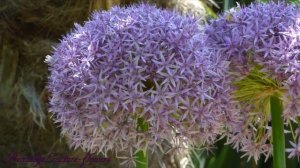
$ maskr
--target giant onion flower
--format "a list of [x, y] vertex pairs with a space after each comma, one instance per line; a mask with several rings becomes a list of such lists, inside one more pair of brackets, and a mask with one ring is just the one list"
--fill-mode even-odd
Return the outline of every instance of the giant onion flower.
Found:
[[227, 122], [228, 132], [228, 143], [233, 144], [234, 148], [247, 153], [245, 155], [252, 157], [257, 161], [262, 153], [268, 158], [272, 153], [271, 136], [272, 127], [268, 124], [271, 120], [270, 112], [268, 109], [269, 97], [275, 93], [279, 94], [284, 104], [284, 114], [285, 124], [289, 125], [291, 120], [297, 122], [297, 118], [300, 114], [300, 104], [299, 100], [300, 96], [300, 41], [299, 37], [300, 29], [300, 11], [293, 5], [288, 5], [285, 3], [276, 3], [272, 2], [267, 4], [259, 3], [252, 4], [248, 7], [239, 7], [226, 13], [206, 27], [206, 42], [204, 47], [217, 57], [221, 57], [225, 60], [231, 61], [230, 67], [232, 76], [235, 84], [232, 88], [237, 90], [233, 93], [239, 102], [240, 114], [245, 117], [238, 120]]
[[[202, 32], [196, 19], [190, 16], [183, 16], [174, 11], [161, 10], [146, 4], [132, 5], [127, 8], [114, 7], [109, 11], [95, 12], [89, 21], [85, 22], [83, 26], [77, 25], [74, 30], [63, 38], [53, 54], [45, 60], [49, 64], [51, 73], [48, 86], [49, 90], [52, 94], [50, 101], [50, 110], [54, 115], [54, 120], [61, 126], [62, 134], [67, 136], [71, 141], [71, 146], [80, 147], [86, 151], [105, 153], [110, 150], [118, 154], [123, 151], [130, 151], [131, 155], [142, 149], [157, 147], [165, 140], [170, 141], [173, 136], [182, 137], [190, 144], [205, 145], [212, 144], [217, 136], [223, 131], [224, 111], [227, 100], [226, 74], [228, 63], [215, 57], [204, 56], [199, 50], [202, 44], [201, 36]], [[138, 129], [138, 122], [141, 117], [149, 125], [149, 129], [145, 132]]]

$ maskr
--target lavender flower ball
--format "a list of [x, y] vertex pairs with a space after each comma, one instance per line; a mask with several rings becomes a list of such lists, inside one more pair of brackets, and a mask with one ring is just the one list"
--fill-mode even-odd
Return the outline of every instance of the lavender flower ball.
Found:
[[[50, 102], [50, 110], [54, 115], [55, 121], [61, 125], [62, 134], [67, 136], [71, 141], [71, 146], [80, 147], [86, 151], [105, 153], [110, 150], [116, 153], [129, 150], [133, 154], [138, 150], [153, 147], [159, 147], [164, 140], [170, 141], [174, 135], [181, 136], [191, 144], [211, 144], [220, 132], [224, 118], [222, 102], [226, 100], [226, 87], [223, 88], [228, 62], [203, 56], [199, 50], [202, 44], [201, 39], [202, 33], [195, 18], [188, 16], [182, 16], [175, 12], [158, 9], [147, 4], [140, 4], [126, 8], [114, 7], [109, 11], [95, 12], [89, 21], [85, 22], [83, 26], [77, 25], [73, 31], [63, 38], [53, 54], [46, 59], [51, 71], [48, 87], [52, 95]], [[137, 128], [138, 117], [149, 123], [149, 130], [144, 132]]]
[[[263, 73], [268, 74], [260, 80], [274, 81], [271, 88], [278, 87], [278, 92], [282, 93], [282, 99], [284, 103], [284, 117], [287, 123], [291, 120], [295, 121], [300, 114], [300, 51], [300, 11], [298, 7], [281, 2], [282, 3], [256, 3], [252, 4], [248, 7], [239, 7], [226, 13], [206, 27], [205, 48], [211, 51], [211, 54], [229, 61], [231, 61], [231, 74], [235, 74], [240, 79], [247, 77], [256, 67], [261, 67], [259, 74]], [[232, 134], [228, 138], [229, 143], [233, 144], [235, 148], [241, 151], [245, 151], [248, 156], [253, 157], [257, 162], [260, 154], [265, 154], [268, 158], [272, 153], [272, 145], [270, 144], [271, 130], [267, 123], [271, 120], [270, 115], [263, 115], [263, 108], [255, 109], [253, 105], [255, 101], [253, 95], [252, 100], [241, 105], [241, 115], [246, 116], [234, 122], [228, 122], [228, 126]], [[255, 85], [244, 85], [249, 89]], [[271, 91], [263, 96], [270, 96]], [[250, 81], [248, 77], [247, 81]]]

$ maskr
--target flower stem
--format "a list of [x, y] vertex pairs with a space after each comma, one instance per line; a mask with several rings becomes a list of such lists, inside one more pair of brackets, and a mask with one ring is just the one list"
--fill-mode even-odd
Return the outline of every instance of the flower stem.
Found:
[[271, 105], [272, 125], [272, 129], [273, 149], [273, 168], [284, 168], [286, 167], [285, 150], [285, 143], [283, 117], [283, 109], [281, 100], [276, 96], [271, 96], [270, 101], [271, 101]]
[[235, 6], [235, 1], [233, 0], [224, 0], [223, 10], [226, 11]]
[[[137, 152], [136, 157], [136, 168], [148, 168], [148, 158], [147, 149], [143, 149], [145, 150], [141, 150]], [[141, 132], [145, 132], [149, 130], [149, 124], [146, 122], [145, 122], [143, 118], [138, 118], [138, 128]]]

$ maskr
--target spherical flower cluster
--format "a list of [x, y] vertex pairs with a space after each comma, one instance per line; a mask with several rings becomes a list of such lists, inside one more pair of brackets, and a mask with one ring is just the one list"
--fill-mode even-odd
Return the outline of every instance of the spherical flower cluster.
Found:
[[[55, 52], [45, 60], [50, 66], [51, 75], [48, 86], [49, 90], [52, 94], [50, 101], [50, 110], [54, 115], [56, 122], [60, 124], [63, 134], [69, 137], [72, 146], [81, 148], [87, 151], [105, 153], [110, 149], [116, 153], [129, 150], [133, 155], [138, 150], [153, 147], [159, 147], [163, 140], [171, 141], [174, 134], [178, 137], [182, 136], [190, 144], [211, 144], [222, 130], [227, 98], [226, 78], [228, 62], [213, 57], [203, 56], [199, 49], [202, 45], [201, 36], [203, 32], [200, 31], [197, 19], [190, 16], [183, 16], [173, 11], [162, 10], [146, 4], [141, 4], [125, 8], [115, 7], [108, 11], [94, 13], [91, 19], [82, 26], [78, 25], [72, 32], [62, 39], [60, 44], [55, 48]], [[141, 118], [150, 125], [148, 131], [143, 131], [138, 128], [138, 122]]]
[[284, 103], [284, 116], [286, 123], [290, 120], [295, 121], [300, 114], [300, 104], [299, 100], [300, 96], [300, 41], [299, 37], [300, 33], [300, 12], [295, 6], [282, 3], [272, 3], [256, 3], [252, 4], [248, 7], [239, 7], [226, 13], [206, 27], [205, 48], [211, 51], [215, 55], [231, 62], [230, 67], [232, 76], [236, 76], [235, 80], [237, 84], [232, 87], [237, 89], [236, 93], [241, 110], [241, 114], [245, 116], [242, 120], [228, 121], [228, 128], [231, 133], [228, 137], [228, 143], [233, 144], [235, 148], [245, 152], [257, 161], [260, 154], [264, 154], [268, 157], [272, 152], [271, 139], [271, 127], [267, 126], [271, 119], [269, 111], [262, 107], [267, 104], [267, 98], [275, 92], [282, 95], [281, 97]]

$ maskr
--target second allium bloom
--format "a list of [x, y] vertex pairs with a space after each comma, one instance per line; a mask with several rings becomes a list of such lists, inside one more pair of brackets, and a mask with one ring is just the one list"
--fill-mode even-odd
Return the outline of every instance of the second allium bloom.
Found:
[[[77, 25], [74, 31], [64, 37], [51, 56], [47, 58], [51, 73], [49, 80], [49, 89], [52, 94], [50, 102], [51, 110], [55, 117], [56, 122], [60, 124], [63, 133], [71, 139], [72, 146], [80, 147], [87, 151], [105, 153], [110, 149], [117, 153], [125, 150], [134, 152], [138, 150], [156, 146], [160, 146], [161, 142], [165, 140], [170, 141], [173, 135], [182, 136], [191, 144], [211, 144], [222, 129], [224, 104], [227, 98], [226, 94], [228, 89], [224, 87], [227, 62], [216, 58], [202, 56], [198, 50], [201, 46], [201, 33], [197, 20], [192, 17], [186, 17], [174, 12], [158, 9], [152, 6], [142, 4], [124, 8], [116, 7], [106, 12], [95, 12], [89, 22], [85, 22], [83, 26]], [[137, 122], [140, 117], [150, 125], [149, 130], [144, 132], [137, 129]]]
[[[298, 7], [281, 3], [271, 3], [263, 4], [258, 2], [247, 7], [239, 8], [225, 14], [206, 28], [206, 48], [212, 51], [213, 55], [231, 61], [231, 73], [235, 78], [235, 86], [236, 92], [233, 92], [239, 102], [240, 114], [246, 117], [238, 121], [229, 121], [227, 125], [230, 133], [228, 136], [228, 142], [233, 144], [236, 149], [243, 151], [257, 161], [261, 153], [268, 157], [272, 152], [271, 128], [269, 124], [271, 120], [270, 107], [270, 96], [276, 94], [281, 98], [284, 103], [284, 117], [287, 126], [291, 120], [297, 122], [300, 110], [300, 59], [299, 52], [300, 42], [299, 38], [300, 26], [300, 13]], [[297, 137], [293, 137], [296, 142]]]

